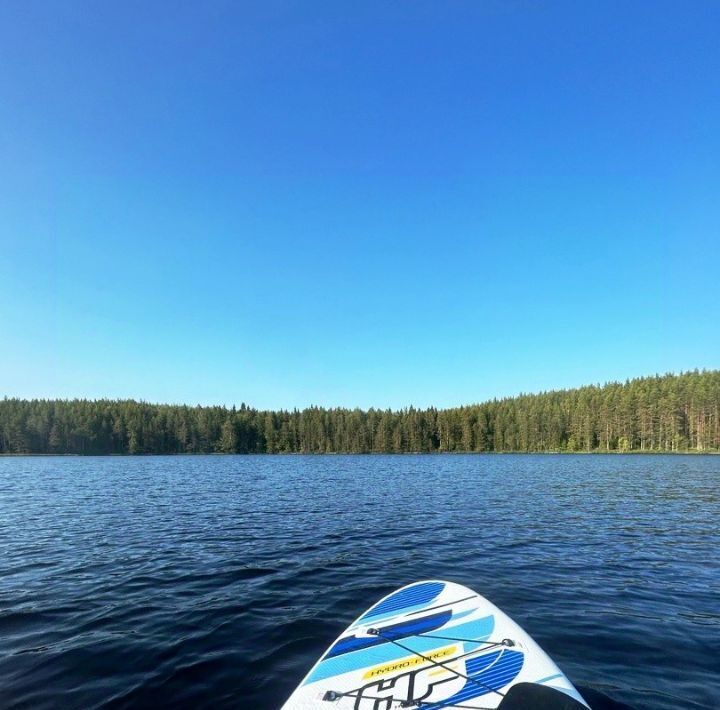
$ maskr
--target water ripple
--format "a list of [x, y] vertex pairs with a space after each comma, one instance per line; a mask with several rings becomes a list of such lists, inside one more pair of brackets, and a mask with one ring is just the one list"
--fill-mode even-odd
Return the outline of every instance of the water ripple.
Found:
[[418, 578], [448, 578], [476, 588], [516, 618], [551, 654], [596, 708], [719, 708], [717, 659], [720, 655], [720, 530], [717, 524], [720, 457], [483, 456], [289, 457], [0, 458], [0, 667], [3, 708], [278, 707], [335, 635], [375, 599]]

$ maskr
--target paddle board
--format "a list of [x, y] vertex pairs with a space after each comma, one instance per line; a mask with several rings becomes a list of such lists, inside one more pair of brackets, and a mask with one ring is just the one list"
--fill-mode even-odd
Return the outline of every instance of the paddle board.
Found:
[[519, 625], [485, 598], [468, 588], [451, 582], [429, 580], [410, 584], [384, 597], [356, 620], [336, 639], [312, 668], [285, 704], [282, 710], [389, 710], [400, 707], [420, 707], [430, 710], [445, 708], [489, 708], [537, 710], [582, 710], [589, 707], [562, 671]]

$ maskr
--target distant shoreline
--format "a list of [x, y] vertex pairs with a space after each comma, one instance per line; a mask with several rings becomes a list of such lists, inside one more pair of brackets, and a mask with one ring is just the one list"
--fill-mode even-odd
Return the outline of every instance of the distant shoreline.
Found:
[[278, 452], [271, 453], [263, 452], [238, 453], [214, 452], [148, 453], [119, 453], [97, 454], [61, 453], [0, 453], [0, 458], [44, 457], [49, 458], [139, 458], [162, 457], [198, 457], [202, 456], [225, 457], [298, 457], [302, 456], [315, 457], [349, 456], [356, 457], [369, 457], [386, 456], [393, 457], [416, 456], [430, 457], [435, 456], [533, 456], [541, 455], [556, 456], [625, 456], [629, 455], [652, 456], [720, 456], [720, 451], [715, 450], [701, 451], [650, 451], [646, 450], [620, 451], [486, 451], [482, 452], [472, 451], [400, 452]]
[[280, 454], [529, 453], [638, 454], [720, 452], [720, 370], [695, 371], [579, 388], [524, 395], [447, 409], [406, 407], [400, 410], [310, 407], [300, 410], [261, 410], [242, 404], [238, 407], [165, 404], [154, 404], [133, 400], [46, 400], [0, 399], [0, 454], [145, 455], [211, 454]]

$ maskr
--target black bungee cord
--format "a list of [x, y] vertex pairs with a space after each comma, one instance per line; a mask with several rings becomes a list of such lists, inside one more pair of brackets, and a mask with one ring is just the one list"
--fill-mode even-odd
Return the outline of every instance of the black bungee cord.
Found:
[[[381, 638], [421, 658], [434, 666], [438, 666], [483, 688], [488, 692], [492, 692], [504, 698], [505, 694], [477, 680], [459, 672], [443, 663], [412, 649], [381, 633], [380, 629], [368, 628], [367, 633]], [[419, 637], [479, 644], [485, 644], [485, 648], [480, 650], [485, 651], [497, 646], [510, 647], [515, 646], [515, 642], [510, 639], [504, 639], [500, 641], [480, 641], [473, 639], [432, 635], [419, 633], [413, 635]], [[375, 696], [363, 695], [361, 699], [376, 700], [383, 700], [398, 704], [399, 707], [429, 707], [443, 703], [442, 699], [438, 701], [426, 702], [422, 700], [399, 700]], [[362, 687], [351, 691], [341, 692], [329, 690], [324, 696], [322, 700], [331, 701], [338, 700], [343, 697], [352, 697], [359, 698]], [[445, 704], [444, 707], [455, 708], [467, 708], [473, 710], [491, 710], [493, 709], [457, 704]], [[446, 663], [452, 663], [476, 652], [477, 648], [461, 655], [447, 660]]]
[[397, 704], [401, 708], [418, 707], [416, 708], [430, 707], [439, 703], [443, 703], [443, 707], [450, 708], [458, 708], [470, 710], [496, 710], [496, 708], [491, 708], [458, 704], [445, 704], [441, 701], [428, 702], [421, 700], [398, 700], [391, 698], [369, 695], [357, 696], [360, 689], [352, 691], [342, 692], [328, 691], [323, 698], [323, 700], [331, 701], [338, 700], [343, 697], [357, 698], [363, 700], [379, 700]]
[[443, 663], [412, 649], [385, 635], [378, 629], [368, 629], [368, 634], [377, 636], [384, 639], [405, 650], [418, 656], [424, 660], [448, 670], [456, 675], [484, 688], [488, 691], [492, 692], [504, 697], [504, 694], [499, 691], [468, 676], [450, 668]]

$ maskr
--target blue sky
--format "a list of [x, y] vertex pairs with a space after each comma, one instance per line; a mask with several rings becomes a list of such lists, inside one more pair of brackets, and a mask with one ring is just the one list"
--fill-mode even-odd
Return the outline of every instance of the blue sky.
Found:
[[258, 407], [455, 405], [513, 394], [720, 364], [720, 44], [720, 4], [713, 2], [192, 2], [53, 3], [7, 0], [0, 10], [0, 395], [28, 397], [127, 397], [183, 403], [249, 403]]

